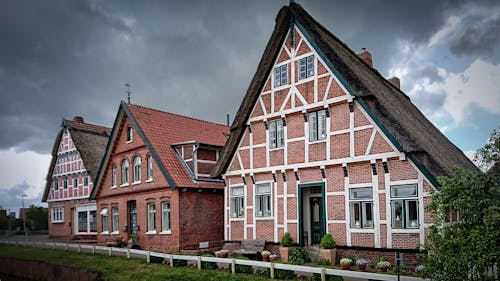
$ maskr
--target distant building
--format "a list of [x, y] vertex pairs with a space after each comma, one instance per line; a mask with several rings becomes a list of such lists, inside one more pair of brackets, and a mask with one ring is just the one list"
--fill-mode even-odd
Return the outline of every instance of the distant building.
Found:
[[82, 117], [77, 116], [72, 120], [63, 119], [60, 130], [55, 140], [52, 151], [52, 158], [47, 177], [47, 181], [42, 200], [48, 203], [49, 214], [49, 237], [54, 238], [72, 238], [76, 236], [82, 239], [96, 239], [97, 214], [95, 201], [88, 199], [94, 187], [94, 180], [108, 140], [110, 129], [101, 126], [85, 123]]
[[109, 244], [121, 238], [128, 240], [135, 235], [140, 248], [170, 252], [177, 252], [182, 249], [193, 249], [222, 246], [224, 237], [223, 230], [224, 184], [222, 180], [214, 180], [209, 177], [226, 140], [225, 134], [230, 130], [226, 126], [130, 104], [121, 103], [115, 121], [108, 145], [100, 168], [92, 198], [97, 200], [98, 221], [97, 226], [97, 240], [99, 244]]

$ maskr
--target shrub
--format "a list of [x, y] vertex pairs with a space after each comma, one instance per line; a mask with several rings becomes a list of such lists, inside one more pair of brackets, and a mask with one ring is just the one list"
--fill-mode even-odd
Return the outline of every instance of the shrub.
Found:
[[331, 264], [329, 260], [325, 259], [320, 259], [322, 260], [317, 261], [317, 265], [321, 267], [331, 267]]
[[[212, 262], [203, 262], [202, 260], [201, 265], [202, 269], [205, 269], [214, 270], [218, 269], [218, 267], [216, 263]], [[214, 255], [207, 253], [208, 254], [203, 254], [202, 257], [214, 257]]]
[[163, 263], [164, 259], [164, 258], [154, 256], [150, 256], [150, 263]]
[[290, 247], [295, 243], [290, 233], [286, 231], [282, 237], [280, 242], [281, 246], [286, 247]]
[[[187, 266], [187, 262], [186, 260], [182, 260], [174, 259], [173, 264], [176, 267], [183, 267]], [[183, 255], [183, 254], [179, 252], [180, 253], [174, 253], [174, 255]]]
[[122, 237], [118, 238], [115, 241], [115, 246], [118, 247], [123, 247], [127, 245], [127, 243], [124, 238], [120, 238]]
[[[252, 267], [249, 265], [243, 265], [237, 264], [236, 263], [235, 268], [236, 273], [251, 273], [251, 271]], [[242, 260], [251, 260], [247, 257], [243, 256], [236, 256], [233, 258], [237, 259]]]
[[322, 237], [320, 242], [320, 246], [325, 249], [332, 249], [336, 247], [336, 242], [333, 237], [329, 232]]
[[[274, 275], [275, 279], [292, 279], [294, 278], [294, 274], [293, 271], [280, 269], [275, 269], [274, 271]], [[286, 262], [278, 262], [276, 263], [280, 263], [284, 264]]]
[[299, 247], [292, 249], [289, 253], [289, 259], [288, 259], [291, 264], [298, 265], [302, 265], [306, 262], [309, 261], [308, 253], [307, 252], [304, 248], [300, 247]]
[[[325, 281], [342, 281], [344, 280], [342, 276], [326, 275]], [[321, 274], [315, 273], [314, 273], [312, 277], [312, 280], [315, 281], [321, 281]]]

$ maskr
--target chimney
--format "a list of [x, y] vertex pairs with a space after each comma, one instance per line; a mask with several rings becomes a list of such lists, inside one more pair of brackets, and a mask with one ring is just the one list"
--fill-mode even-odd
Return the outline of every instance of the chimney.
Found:
[[357, 54], [359, 58], [360, 58], [367, 64], [371, 67], [373, 68], [373, 64], [372, 57], [371, 53], [366, 50], [366, 48], [362, 48], [360, 53]]
[[73, 119], [73, 121], [80, 123], [84, 123], [84, 121], [83, 117], [79, 116], [75, 116]]
[[400, 89], [400, 79], [398, 77], [394, 76], [394, 77], [388, 79], [389, 82], [395, 87], [399, 89]]

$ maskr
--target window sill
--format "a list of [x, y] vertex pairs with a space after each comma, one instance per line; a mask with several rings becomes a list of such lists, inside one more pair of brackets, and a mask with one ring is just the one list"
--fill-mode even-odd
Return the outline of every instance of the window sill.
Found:
[[102, 235], [109, 235], [109, 232], [108, 231], [104, 231], [104, 232], [99, 233]]
[[270, 153], [271, 151], [275, 151], [284, 150], [284, 145], [283, 147], [271, 148], [269, 148]]
[[274, 216], [255, 216], [255, 220], [274, 220]]
[[110, 187], [112, 188], [110, 189], [114, 189], [118, 187], [115, 185]]
[[144, 233], [147, 235], [155, 235], [158, 233], [155, 231], [149, 231]]
[[126, 187], [131, 185], [128, 183], [124, 183], [126, 184], [121, 184], [120, 187]]
[[246, 219], [243, 217], [234, 217], [230, 218], [230, 221], [243, 221]]
[[53, 224], [57, 224], [64, 223], [64, 221], [52, 221]]
[[418, 228], [396, 228], [398, 229], [392, 228], [392, 233], [419, 233], [420, 231], [420, 229]]
[[275, 91], [277, 91], [289, 88], [290, 87], [290, 83], [285, 83], [287, 84], [282, 84], [278, 86], [277, 85], [273, 85], [275, 86], [273, 87]]
[[152, 177], [151, 179], [147, 179], [146, 182], [146, 183], [153, 182], [153, 181]]
[[131, 141], [126, 141], [126, 144], [129, 144], [133, 142], [133, 140], [129, 140]]
[[309, 141], [309, 144], [315, 144], [322, 143], [326, 143], [327, 139], [320, 139], [322, 140]]
[[158, 234], [162, 235], [168, 235], [172, 234], [170, 230], [168, 231], [163, 231]]
[[374, 233], [374, 228], [352, 228], [351, 226], [350, 231], [351, 229], [351, 233]]
[[142, 184], [141, 183], [141, 181], [135, 181], [131, 184], [134, 185]]
[[119, 233], [119, 231], [114, 231], [109, 234], [111, 235], [118, 235]]

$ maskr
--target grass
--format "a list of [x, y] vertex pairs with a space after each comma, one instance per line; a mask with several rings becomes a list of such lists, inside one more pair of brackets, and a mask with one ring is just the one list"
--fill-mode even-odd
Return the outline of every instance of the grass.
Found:
[[0, 257], [13, 257], [21, 259], [46, 261], [47, 262], [75, 267], [82, 268], [102, 273], [107, 280], [117, 281], [140, 280], [154, 281], [158, 280], [270, 280], [258, 276], [247, 274], [241, 274], [233, 275], [225, 271], [201, 270], [194, 268], [181, 267], [173, 268], [166, 264], [147, 264], [145, 260], [139, 259], [99, 255], [94, 256], [90, 254], [43, 249], [27, 247], [19, 247], [4, 245], [0, 245]]

